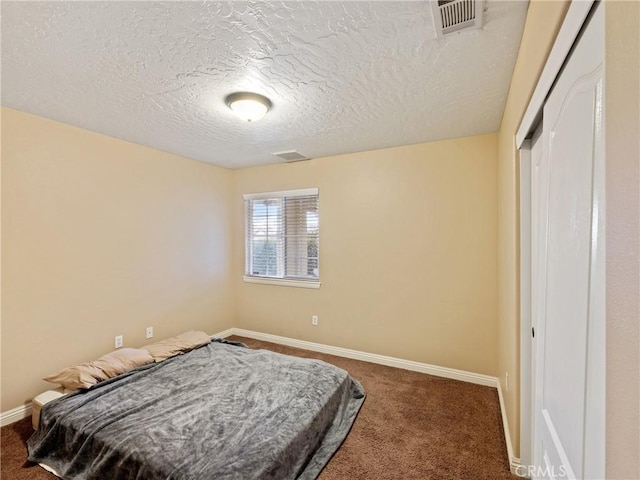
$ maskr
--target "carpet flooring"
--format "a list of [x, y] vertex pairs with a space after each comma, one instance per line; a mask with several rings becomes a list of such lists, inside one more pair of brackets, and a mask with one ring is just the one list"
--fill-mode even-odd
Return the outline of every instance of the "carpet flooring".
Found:
[[[348, 437], [320, 475], [319, 480], [374, 480], [517, 479], [509, 471], [497, 393], [495, 389], [384, 366], [238, 337], [229, 339], [242, 341], [252, 348], [263, 348], [282, 353], [324, 360], [346, 370], [363, 385], [367, 393], [367, 398]], [[32, 433], [30, 417], [1, 429], [0, 478], [8, 480], [55, 480], [55, 476], [27, 461], [26, 441]]]

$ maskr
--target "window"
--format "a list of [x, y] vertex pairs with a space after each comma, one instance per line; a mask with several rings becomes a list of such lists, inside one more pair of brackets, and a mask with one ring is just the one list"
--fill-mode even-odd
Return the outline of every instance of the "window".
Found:
[[244, 280], [248, 282], [266, 283], [313, 288], [319, 288], [319, 221], [318, 208], [319, 200], [318, 189], [305, 189], [288, 191], [244, 195], [245, 205], [246, 233], [245, 243], [246, 253]]

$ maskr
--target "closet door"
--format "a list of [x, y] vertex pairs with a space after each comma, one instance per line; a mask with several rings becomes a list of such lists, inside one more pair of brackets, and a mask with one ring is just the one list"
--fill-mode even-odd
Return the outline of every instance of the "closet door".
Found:
[[534, 478], [604, 478], [605, 413], [604, 302], [604, 184], [603, 105], [604, 9], [598, 4], [577, 42], [545, 104], [543, 114], [542, 155], [536, 173], [535, 223], [533, 232], [536, 255], [533, 308], [536, 328], [534, 463], [537, 467]]

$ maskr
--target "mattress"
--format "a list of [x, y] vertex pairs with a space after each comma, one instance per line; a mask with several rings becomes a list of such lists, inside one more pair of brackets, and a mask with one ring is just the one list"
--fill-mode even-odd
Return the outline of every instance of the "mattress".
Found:
[[265, 350], [253, 350], [232, 342], [215, 341], [210, 344], [157, 364], [148, 365], [48, 403], [42, 409], [39, 428], [28, 441], [29, 460], [44, 465], [64, 479], [229, 479], [315, 479], [348, 434], [365, 397], [363, 387], [345, 371], [322, 361], [288, 356]]

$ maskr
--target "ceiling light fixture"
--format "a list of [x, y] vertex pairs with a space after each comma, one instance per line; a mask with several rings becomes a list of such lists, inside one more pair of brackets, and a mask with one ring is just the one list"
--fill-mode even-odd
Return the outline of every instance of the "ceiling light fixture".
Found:
[[226, 97], [225, 102], [234, 113], [239, 117], [248, 122], [256, 121], [263, 117], [271, 107], [271, 101], [264, 96], [256, 93], [246, 92], [237, 92], [231, 94]]

